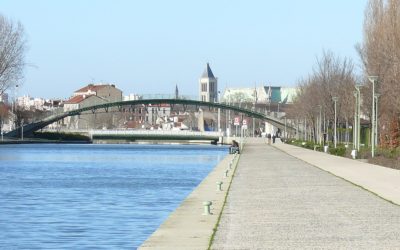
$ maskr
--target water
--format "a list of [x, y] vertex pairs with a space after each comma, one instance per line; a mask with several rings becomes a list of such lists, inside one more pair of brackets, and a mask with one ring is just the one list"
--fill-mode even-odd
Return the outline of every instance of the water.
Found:
[[135, 249], [152, 233], [227, 153], [227, 148], [208, 145], [60, 145], [0, 145], [0, 249]]

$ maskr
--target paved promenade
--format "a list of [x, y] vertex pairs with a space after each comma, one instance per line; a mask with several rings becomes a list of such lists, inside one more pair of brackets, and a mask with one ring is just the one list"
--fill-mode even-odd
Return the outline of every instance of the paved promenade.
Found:
[[[383, 199], [372, 193], [351, 183], [356, 183], [377, 194], [394, 202], [398, 202], [400, 181], [400, 172], [367, 164], [281, 144], [269, 146], [262, 140], [249, 139], [241, 156], [216, 235], [212, 249], [368, 249], [400, 249], [400, 206]], [[297, 159], [283, 151], [296, 155]], [[311, 161], [312, 165], [303, 160]], [[349, 181], [335, 176], [341, 176]], [[300, 160], [303, 156], [307, 159]], [[323, 170], [318, 167], [328, 168]]]

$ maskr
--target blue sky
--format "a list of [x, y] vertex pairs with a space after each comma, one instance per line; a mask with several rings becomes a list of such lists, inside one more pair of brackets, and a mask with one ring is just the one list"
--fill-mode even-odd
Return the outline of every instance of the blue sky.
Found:
[[67, 98], [77, 89], [92, 82], [107, 82], [114, 83], [127, 94], [132, 93], [147, 94], [154, 93], [173, 94], [177, 83], [181, 94], [198, 95], [198, 80], [208, 61], [219, 80], [219, 89], [237, 86], [247, 87], [265, 85], [295, 86], [297, 80], [311, 71], [317, 57], [325, 50], [331, 50], [341, 56], [347, 56], [360, 63], [354, 45], [362, 41], [363, 15], [367, 0], [306, 0], [298, 1], [290, 0], [240, 1], [216, 0], [190, 1], [180, 0], [161, 1], [149, 0], [145, 1], [101, 0], [63, 0], [58, 1], [46, 0], [0, 0], [0, 13], [5, 16], [23, 24], [27, 34], [29, 49], [25, 59], [33, 66], [28, 67], [23, 85], [18, 91], [18, 95], [28, 94], [35, 97], [58, 98]]

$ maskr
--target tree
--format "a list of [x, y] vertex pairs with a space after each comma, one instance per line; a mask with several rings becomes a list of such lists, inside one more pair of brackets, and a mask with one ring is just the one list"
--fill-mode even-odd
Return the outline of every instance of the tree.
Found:
[[8, 89], [13, 86], [16, 86], [23, 77], [23, 72], [25, 64], [26, 41], [25, 36], [24, 29], [21, 23], [15, 23], [9, 20], [0, 14], [0, 94], [2, 94]]
[[299, 89], [291, 109], [288, 113], [291, 118], [299, 119], [302, 121], [306, 119], [307, 127], [311, 129], [314, 136], [314, 141], [317, 141], [316, 135], [317, 129], [317, 125], [316, 121], [321, 109], [330, 124], [333, 125], [334, 121], [334, 106], [333, 97], [339, 97], [337, 104], [337, 119], [339, 123], [348, 125], [353, 115], [354, 110], [353, 108], [354, 98], [353, 93], [356, 80], [354, 72], [354, 66], [351, 60], [347, 58], [342, 58], [335, 56], [333, 52], [328, 51], [324, 51], [322, 55], [317, 61], [312, 73], [305, 79], [298, 82]]
[[5, 104], [1, 102], [0, 103], [0, 130], [1, 130], [4, 128], [2, 127], [5, 122], [5, 121], [8, 117], [9, 107]]
[[365, 11], [364, 28], [364, 39], [362, 44], [357, 46], [358, 51], [361, 59], [365, 74], [364, 82], [368, 84], [364, 87], [363, 94], [363, 99], [364, 109], [369, 115], [372, 104], [372, 94], [371, 83], [366, 79], [368, 75], [377, 75], [379, 78], [376, 88], [376, 92], [380, 93], [379, 104], [379, 126], [380, 142], [390, 147], [394, 147], [399, 146], [398, 129], [400, 125], [400, 86], [399, 82], [400, 74], [400, 0], [370, 0]]

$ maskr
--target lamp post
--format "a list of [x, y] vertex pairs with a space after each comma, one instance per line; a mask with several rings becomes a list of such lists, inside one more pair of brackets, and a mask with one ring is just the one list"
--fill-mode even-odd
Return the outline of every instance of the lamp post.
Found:
[[358, 128], [357, 130], [358, 120], [357, 116], [358, 106], [358, 95], [357, 91], [355, 91], [353, 92], [355, 99], [355, 104], [354, 117], [353, 134], [353, 149], [356, 150], [357, 150]]
[[361, 129], [360, 120], [360, 112], [361, 98], [360, 87], [363, 85], [359, 84], [356, 84], [355, 86], [357, 95], [356, 98], [356, 118], [357, 124], [356, 129], [357, 127], [356, 133], [356, 137], [357, 139], [356, 144], [356, 148], [358, 152], [360, 150], [361, 132], [360, 134]]
[[[227, 136], [229, 137], [231, 133], [231, 123], [230, 112], [230, 108], [228, 111], [228, 127], [227, 131], [228, 129]], [[229, 107], [231, 104], [230, 99], [231, 101], [230, 91], [228, 88], [228, 103]]]
[[374, 157], [375, 153], [375, 83], [377, 82], [378, 78], [377, 76], [368, 76], [369, 81], [372, 83], [372, 104], [371, 123], [371, 127], [372, 125], [371, 132], [371, 140], [370, 138], [371, 144], [371, 154], [372, 158]]
[[[221, 111], [219, 107], [218, 110], [218, 127], [217, 131], [220, 132], [221, 132]], [[218, 91], [218, 103], [220, 103], [220, 91]]]
[[322, 122], [322, 105], [318, 105], [319, 109], [319, 119], [318, 128], [319, 140], [319, 144], [322, 145], [322, 132], [321, 128]]
[[378, 102], [380, 95], [381, 94], [377, 93], [375, 95], [376, 106], [375, 113], [376, 114], [375, 117], [375, 142], [374, 140], [375, 145], [378, 145], [378, 110], [379, 112], [378, 106]]
[[336, 104], [338, 100], [338, 97], [333, 97], [332, 99], [334, 102], [334, 148], [336, 148], [337, 144], [336, 131], [337, 123], [336, 125], [337, 121], [337, 113]]

